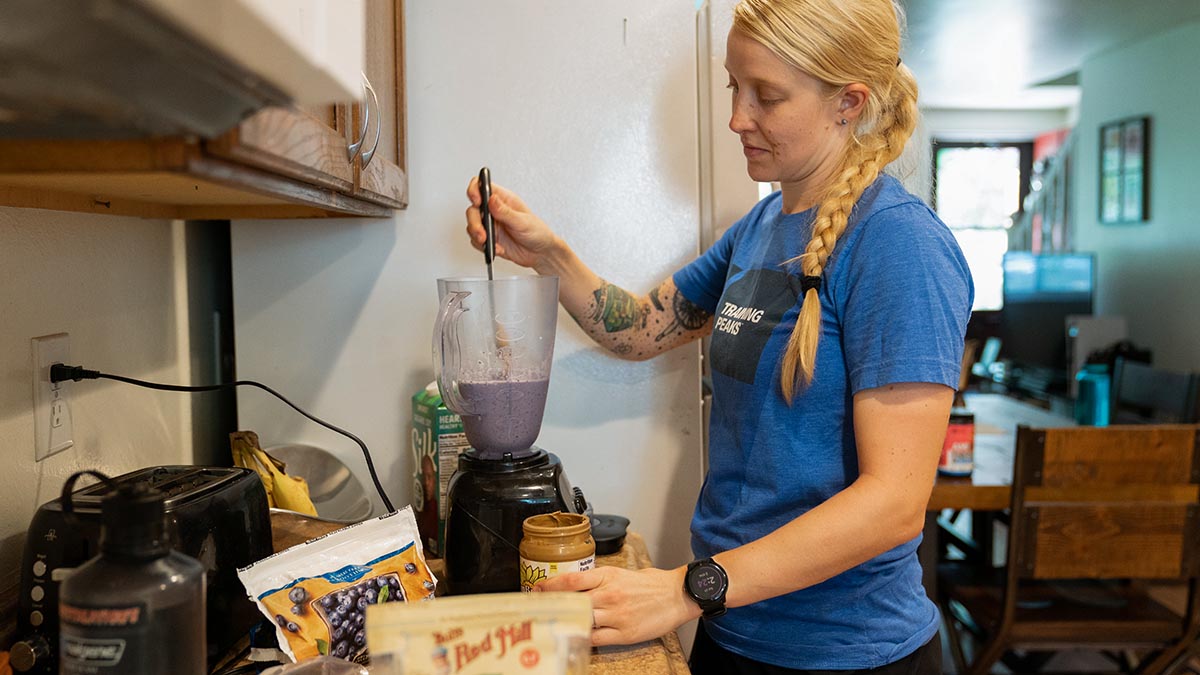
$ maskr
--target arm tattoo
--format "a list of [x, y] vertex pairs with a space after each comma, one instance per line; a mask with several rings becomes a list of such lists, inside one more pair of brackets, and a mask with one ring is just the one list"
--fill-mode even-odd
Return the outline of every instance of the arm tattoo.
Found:
[[700, 329], [705, 325], [710, 315], [702, 308], [686, 299], [681, 292], [677, 290], [672, 299], [672, 308], [674, 312], [674, 320], [667, 326], [654, 338], [655, 342], [661, 341], [678, 328], [689, 331]]
[[607, 297], [607, 290], [610, 285], [605, 285], [596, 289], [593, 294], [595, 303], [593, 311], [590, 318], [593, 323], [598, 323], [602, 320]]
[[696, 330], [704, 326], [710, 315], [702, 308], [688, 300], [682, 293], [677, 291], [672, 302], [673, 307], [677, 319], [686, 330]]
[[650, 299], [655, 309], [659, 311], [665, 311], [661, 301], [659, 297], [659, 288], [654, 288], [650, 293]]
[[626, 291], [610, 283], [594, 291], [596, 306], [595, 311], [591, 317], [593, 322], [598, 323], [603, 322], [606, 332], [611, 333], [631, 328], [640, 323], [644, 325], [647, 311], [640, 307], [635, 297]]

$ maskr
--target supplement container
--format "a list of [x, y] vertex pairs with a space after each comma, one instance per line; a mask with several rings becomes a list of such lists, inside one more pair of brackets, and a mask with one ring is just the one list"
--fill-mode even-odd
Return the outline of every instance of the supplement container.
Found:
[[973, 470], [974, 430], [974, 414], [968, 410], [961, 408], [953, 408], [951, 414], [938, 467], [938, 471], [941, 475], [963, 477], [970, 476]]

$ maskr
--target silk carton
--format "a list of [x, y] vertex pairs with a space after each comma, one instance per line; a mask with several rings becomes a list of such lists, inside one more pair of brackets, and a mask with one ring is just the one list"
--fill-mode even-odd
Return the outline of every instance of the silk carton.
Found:
[[448, 505], [447, 496], [450, 479], [457, 468], [459, 456], [470, 448], [464, 433], [460, 416], [447, 408], [442, 401], [435, 382], [413, 395], [411, 442], [414, 464], [413, 507], [416, 513], [419, 532], [426, 551], [435, 556], [444, 556], [445, 526]]

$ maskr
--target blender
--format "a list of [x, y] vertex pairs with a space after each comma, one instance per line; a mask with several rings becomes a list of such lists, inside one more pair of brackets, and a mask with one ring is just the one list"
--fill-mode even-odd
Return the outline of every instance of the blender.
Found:
[[534, 445], [541, 427], [549, 382], [558, 307], [558, 278], [550, 276], [520, 276], [494, 279], [452, 278], [437, 280], [440, 305], [433, 337], [434, 367], [445, 406], [461, 416], [469, 446], [449, 484], [445, 552], [447, 591], [454, 594], [518, 591], [520, 587], [519, 552], [523, 521], [529, 516], [556, 511], [584, 513], [588, 506], [580, 490], [571, 488], [558, 457]]

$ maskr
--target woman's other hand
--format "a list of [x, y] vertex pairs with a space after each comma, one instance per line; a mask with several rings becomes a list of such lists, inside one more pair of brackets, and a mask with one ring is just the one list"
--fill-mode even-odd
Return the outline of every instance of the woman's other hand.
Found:
[[592, 601], [594, 626], [591, 640], [594, 646], [632, 644], [657, 638], [700, 616], [700, 607], [683, 593], [685, 568], [665, 570], [651, 568], [634, 571], [616, 567], [600, 567], [588, 571], [559, 575], [540, 582], [534, 588], [535, 592], [569, 591], [586, 592]]
[[[496, 256], [507, 259], [521, 266], [533, 268], [540, 273], [545, 271], [538, 266], [561, 242], [548, 225], [534, 214], [515, 193], [493, 183], [489, 209], [493, 219]], [[483, 251], [486, 235], [479, 209], [481, 198], [477, 177], [472, 177], [467, 189], [467, 195], [471, 204], [466, 211], [467, 233], [473, 246], [478, 250]]]

